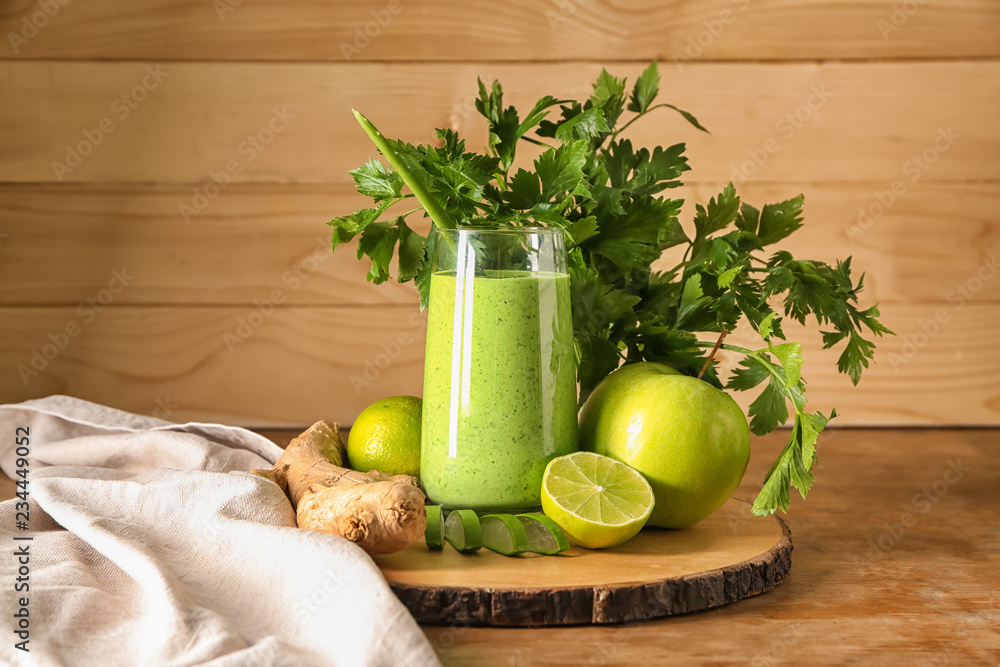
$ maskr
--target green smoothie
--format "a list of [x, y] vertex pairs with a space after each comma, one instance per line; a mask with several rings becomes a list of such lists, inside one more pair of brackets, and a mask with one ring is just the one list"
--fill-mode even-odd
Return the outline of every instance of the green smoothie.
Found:
[[488, 271], [483, 275], [458, 280], [453, 272], [436, 273], [431, 276], [423, 399], [421, 466], [421, 481], [430, 500], [447, 507], [486, 510], [526, 509], [539, 506], [542, 474], [549, 459], [577, 450], [576, 388], [569, 277], [563, 274], [516, 271]]

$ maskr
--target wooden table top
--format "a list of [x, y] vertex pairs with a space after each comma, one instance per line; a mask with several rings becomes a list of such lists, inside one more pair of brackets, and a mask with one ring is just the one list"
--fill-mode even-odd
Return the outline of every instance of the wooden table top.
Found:
[[[816, 484], [805, 503], [795, 496], [788, 518], [793, 540], [792, 571], [782, 584], [766, 594], [706, 612], [631, 625], [534, 629], [468, 628], [424, 628], [445, 666], [512, 666], [747, 664], [754, 665], [797, 664], [999, 665], [1000, 656], [1000, 430], [944, 430], [844, 429], [828, 431], [821, 439]], [[788, 434], [778, 432], [754, 440], [751, 464], [737, 496], [751, 500]]]
[[[452, 627], [423, 628], [445, 665], [480, 666], [658, 665], [663, 664], [789, 664], [1000, 665], [1000, 469], [1000, 429], [845, 429], [828, 431], [820, 440], [817, 482], [806, 503], [794, 498], [788, 518], [793, 540], [792, 571], [783, 583], [768, 593], [711, 611], [630, 625], [533, 629]], [[784, 431], [754, 440], [751, 464], [737, 497], [751, 499], [787, 435]], [[3, 480], [0, 496], [13, 497], [13, 483]], [[265, 434], [284, 445], [289, 435], [278, 432]]]

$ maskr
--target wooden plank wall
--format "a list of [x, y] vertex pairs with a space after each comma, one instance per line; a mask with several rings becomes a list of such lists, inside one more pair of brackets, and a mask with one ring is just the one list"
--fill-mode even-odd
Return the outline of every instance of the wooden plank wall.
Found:
[[348, 425], [360, 409], [380, 396], [420, 392], [424, 328], [411, 286], [365, 284], [365, 268], [347, 251], [330, 257], [327, 220], [360, 204], [346, 172], [374, 153], [348, 112], [359, 107], [390, 135], [429, 142], [434, 127], [454, 127], [479, 146], [484, 132], [472, 105], [476, 76], [501, 78], [512, 104], [528, 105], [544, 93], [583, 96], [602, 65], [633, 78], [650, 59], [660, 59], [666, 97], [695, 113], [714, 134], [697, 134], [672, 115], [655, 116], [633, 126], [632, 139], [646, 143], [687, 142], [692, 166], [684, 196], [702, 202], [733, 178], [749, 201], [765, 203], [805, 192], [808, 224], [787, 246], [795, 252], [829, 261], [850, 254], [869, 277], [864, 303], [881, 302], [886, 324], [901, 335], [880, 344], [877, 363], [856, 389], [834, 370], [835, 355], [820, 350], [816, 332], [793, 330], [805, 342], [810, 398], [822, 410], [837, 405], [841, 424], [1000, 424], [1000, 279], [996, 279], [1000, 213], [1000, 5], [993, 0], [799, 0], [723, 0], [614, 3], [597, 0], [361, 0], [339, 3], [143, 0], [12, 0], [0, 14], [0, 265], [0, 401], [17, 401], [59, 392], [176, 420], [219, 420], [257, 426], [298, 425], [328, 416]]

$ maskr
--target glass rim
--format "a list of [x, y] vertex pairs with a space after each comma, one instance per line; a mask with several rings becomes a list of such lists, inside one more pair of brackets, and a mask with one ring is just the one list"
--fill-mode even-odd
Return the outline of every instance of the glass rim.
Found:
[[439, 233], [468, 233], [472, 232], [477, 233], [518, 234], [522, 235], [535, 234], [565, 234], [564, 230], [560, 227], [489, 227], [463, 226], [465, 227], [447, 228], [435, 227], [435, 231]]

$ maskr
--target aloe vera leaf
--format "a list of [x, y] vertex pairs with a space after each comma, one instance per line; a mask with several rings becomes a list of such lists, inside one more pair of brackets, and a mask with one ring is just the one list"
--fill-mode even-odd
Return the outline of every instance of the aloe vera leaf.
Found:
[[509, 556], [517, 555], [529, 550], [529, 541], [525, 528], [520, 520], [512, 515], [506, 514], [488, 514], [481, 517], [481, 531], [483, 546], [500, 554]]
[[425, 541], [428, 549], [433, 550], [440, 550], [443, 546], [443, 538], [442, 509], [440, 505], [427, 505], [426, 510], [427, 522], [425, 532]]
[[457, 550], [464, 553], [469, 553], [477, 551], [482, 547], [482, 536], [479, 518], [473, 510], [455, 510], [450, 513], [445, 521], [444, 535], [446, 540]]

